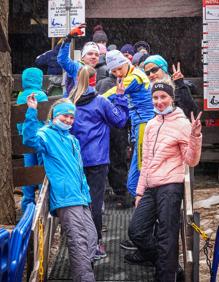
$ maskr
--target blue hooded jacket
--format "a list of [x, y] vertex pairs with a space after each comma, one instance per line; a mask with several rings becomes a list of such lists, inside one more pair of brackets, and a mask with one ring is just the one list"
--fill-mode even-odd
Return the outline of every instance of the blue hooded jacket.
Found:
[[88, 185], [84, 174], [80, 151], [79, 141], [67, 131], [64, 131], [56, 127], [52, 122], [48, 125], [46, 125], [39, 130], [38, 127], [37, 110], [30, 108], [27, 109], [25, 121], [23, 127], [23, 144], [33, 148], [38, 152], [42, 153], [45, 170], [50, 184], [50, 211], [52, 215], [56, 215], [56, 209], [63, 207], [83, 205], [86, 206], [91, 202]]
[[124, 127], [128, 118], [128, 109], [127, 98], [123, 95], [117, 95], [114, 100], [114, 105], [107, 99], [100, 95], [97, 95], [94, 88], [89, 86], [86, 92], [81, 97], [76, 104], [77, 111], [76, 109], [75, 121], [72, 128], [71, 132], [76, 136], [80, 143], [82, 156], [84, 167], [94, 166], [104, 164], [110, 164], [109, 153], [109, 141], [110, 127], [116, 127], [120, 128]]
[[[26, 104], [27, 102], [27, 97], [32, 93], [34, 93], [36, 98], [38, 102], [41, 102], [48, 101], [48, 98], [46, 94], [42, 89], [43, 81], [43, 74], [42, 70], [32, 67], [33, 68], [28, 68], [23, 71], [22, 76], [22, 85], [23, 91], [19, 93], [16, 103], [19, 104]], [[22, 133], [22, 123], [18, 123], [17, 126], [20, 136]], [[40, 127], [44, 125], [44, 123], [43, 122], [39, 122], [38, 126]]]

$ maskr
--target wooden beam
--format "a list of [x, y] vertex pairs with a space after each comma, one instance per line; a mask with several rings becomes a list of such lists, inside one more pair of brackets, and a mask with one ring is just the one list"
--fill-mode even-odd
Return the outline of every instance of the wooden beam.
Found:
[[[15, 130], [18, 122], [23, 122], [25, 118], [25, 114], [27, 110], [27, 106], [26, 104], [18, 105], [14, 103], [12, 103], [11, 108], [11, 122], [12, 132], [15, 131], [15, 132], [18, 130]], [[47, 116], [51, 106], [56, 100], [60, 99], [60, 96], [51, 96], [53, 97], [49, 97], [49, 101], [47, 102], [40, 102], [38, 105], [38, 119], [42, 121], [43, 121], [47, 120]]]
[[13, 135], [12, 138], [12, 154], [16, 154], [33, 153], [34, 151], [35, 150], [31, 148], [22, 144], [22, 136], [20, 135]]
[[215, 126], [209, 127], [204, 127], [203, 125], [202, 129], [203, 139], [203, 144], [219, 144], [219, 127]]
[[43, 166], [35, 166], [31, 167], [18, 167], [13, 168], [13, 179], [14, 187], [24, 186], [35, 185], [43, 183], [43, 180], [45, 176], [45, 172]]

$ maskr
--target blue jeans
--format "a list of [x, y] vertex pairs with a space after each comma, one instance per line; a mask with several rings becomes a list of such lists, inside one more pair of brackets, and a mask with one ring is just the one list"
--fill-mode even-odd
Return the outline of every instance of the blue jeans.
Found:
[[[23, 213], [24, 213], [26, 209], [28, 204], [32, 202], [35, 203], [35, 191], [36, 185], [32, 185], [28, 186], [23, 186], [22, 189], [23, 195], [21, 203], [21, 208]], [[24, 166], [26, 167], [30, 167], [36, 165], [42, 165], [42, 158], [41, 154], [31, 153], [28, 153], [24, 154]], [[39, 188], [41, 188], [41, 185], [39, 185]]]
[[133, 153], [130, 167], [128, 175], [127, 186], [129, 192], [134, 198], [136, 195], [136, 190], [138, 182], [139, 177], [140, 175], [140, 171], [142, 163], [142, 153], [143, 139], [146, 123], [141, 123], [132, 128], [132, 132], [134, 132], [135, 136], [135, 140], [134, 149]]

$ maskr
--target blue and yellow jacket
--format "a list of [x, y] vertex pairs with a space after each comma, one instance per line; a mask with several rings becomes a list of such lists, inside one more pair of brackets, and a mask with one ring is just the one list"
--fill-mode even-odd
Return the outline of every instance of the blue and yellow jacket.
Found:
[[56, 209], [69, 206], [75, 206], [82, 205], [87, 206], [91, 201], [88, 185], [83, 170], [83, 166], [80, 151], [79, 141], [67, 131], [61, 130], [51, 123], [39, 129], [38, 128], [37, 110], [30, 108], [27, 109], [25, 121], [23, 125], [23, 144], [33, 148], [38, 152], [42, 153], [45, 170], [50, 184], [50, 211], [52, 215], [56, 215]]
[[[123, 82], [125, 89], [125, 95], [128, 97], [129, 116], [131, 120], [131, 124], [134, 126], [138, 124], [147, 122], [154, 117], [154, 107], [153, 107], [151, 91], [150, 87], [150, 83], [146, 75], [142, 71], [138, 69], [131, 65], [127, 75], [124, 79]], [[116, 96], [116, 86], [103, 93], [103, 96], [109, 99], [113, 102], [113, 101]]]

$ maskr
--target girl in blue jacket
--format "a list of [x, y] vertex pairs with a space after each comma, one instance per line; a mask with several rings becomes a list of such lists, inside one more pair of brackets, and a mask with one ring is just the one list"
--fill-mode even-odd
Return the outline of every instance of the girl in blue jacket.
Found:
[[90, 86], [89, 83], [97, 72], [90, 66], [86, 65], [79, 70], [78, 83], [76, 89], [72, 90], [70, 94], [70, 97], [76, 105], [77, 109], [74, 124], [72, 130], [73, 134], [77, 137], [80, 143], [84, 169], [90, 189], [92, 202], [92, 213], [98, 236], [98, 245], [96, 255], [96, 260], [106, 256], [106, 252], [102, 243], [102, 236], [101, 232], [102, 226], [102, 214], [101, 210], [103, 203], [106, 177], [108, 173], [108, 166], [110, 162], [109, 155], [109, 143], [110, 127], [112, 126], [120, 128], [124, 127], [128, 118], [128, 109], [127, 98], [123, 95], [116, 95], [115, 99], [113, 104], [107, 99], [102, 96], [97, 94], [94, 87]]
[[37, 107], [37, 100], [32, 93], [28, 98], [27, 102], [28, 108], [25, 121], [23, 125], [23, 143], [28, 146], [34, 148], [36, 152], [42, 153], [45, 170], [50, 184], [50, 211], [52, 215], [57, 215], [60, 219], [61, 225], [67, 238], [68, 248], [71, 268], [73, 281], [94, 282], [95, 280], [91, 264], [96, 251], [97, 233], [90, 212], [89, 205], [91, 201], [89, 192], [89, 188], [84, 174], [80, 151], [80, 147], [77, 139], [68, 132], [74, 122], [75, 110], [74, 104], [69, 99], [59, 99], [52, 107], [50, 113], [51, 118], [48, 124], [38, 130]]

